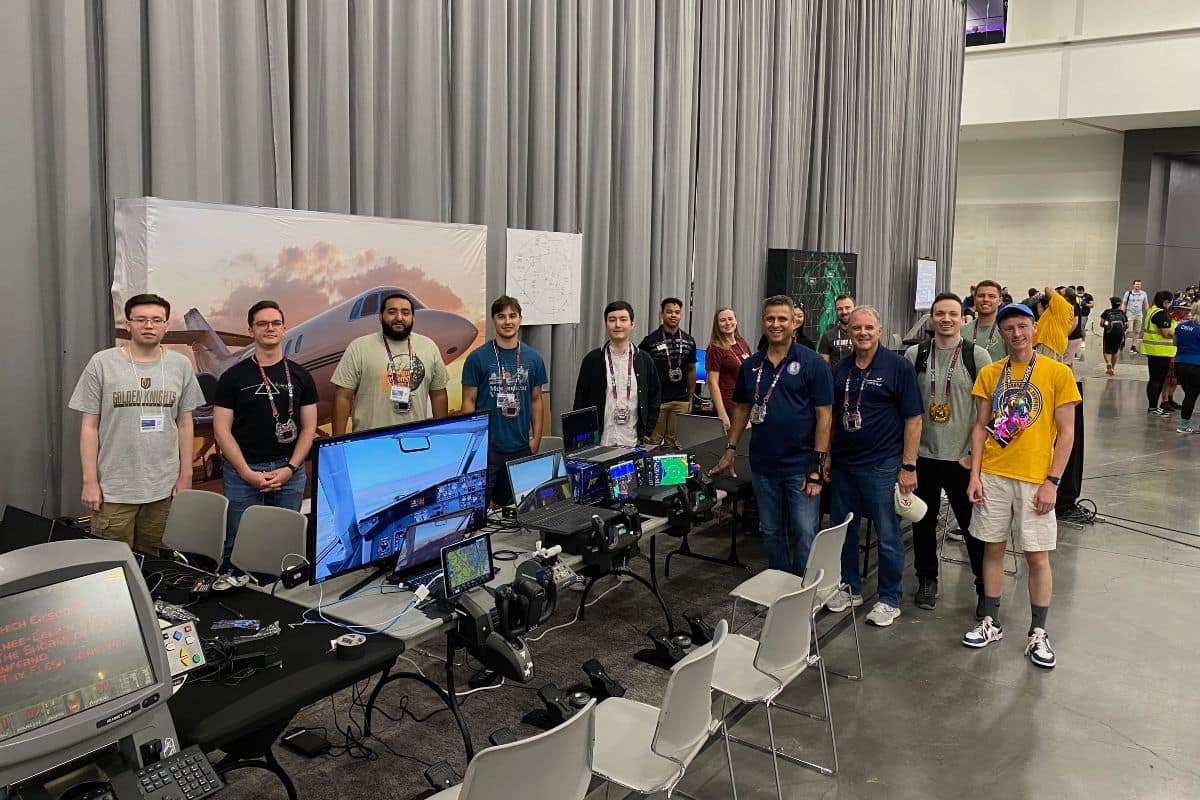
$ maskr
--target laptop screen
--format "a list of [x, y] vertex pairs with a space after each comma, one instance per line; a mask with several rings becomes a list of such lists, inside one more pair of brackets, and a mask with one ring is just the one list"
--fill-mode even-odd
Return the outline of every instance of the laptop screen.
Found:
[[562, 414], [562, 427], [565, 452], [570, 453], [599, 444], [600, 438], [597, 408], [593, 406]]
[[518, 517], [522, 514], [562, 501], [572, 501], [573, 497], [563, 451], [553, 451], [508, 462], [507, 467]]

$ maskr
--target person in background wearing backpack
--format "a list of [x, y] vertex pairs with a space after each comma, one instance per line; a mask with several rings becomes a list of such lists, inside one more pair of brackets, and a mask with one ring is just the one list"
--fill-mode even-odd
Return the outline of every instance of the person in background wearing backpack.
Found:
[[1134, 280], [1131, 285], [1131, 289], [1126, 291], [1122, 299], [1121, 310], [1126, 313], [1133, 336], [1130, 346], [1130, 353], [1137, 353], [1139, 344], [1143, 335], [1143, 318], [1149, 305], [1149, 297], [1143, 289], [1141, 280]]
[[1106, 365], [1106, 375], [1113, 376], [1120, 353], [1124, 346], [1125, 337], [1129, 327], [1129, 320], [1125, 312], [1121, 309], [1122, 298], [1114, 295], [1110, 300], [1111, 307], [1101, 313], [1101, 325], [1103, 332], [1103, 354]]
[[938, 594], [938, 561], [936, 539], [942, 491], [945, 490], [960, 532], [951, 538], [965, 539], [978, 597], [983, 598], [982, 569], [984, 545], [969, 533], [973, 506], [968, 497], [970, 436], [975, 414], [972, 390], [978, 370], [992, 362], [988, 349], [962, 337], [962, 306], [959, 297], [952, 293], [942, 293], [935, 298], [930, 313], [934, 335], [933, 340], [909, 348], [904, 356], [913, 364], [923, 391], [925, 411], [917, 460], [917, 495], [929, 506], [926, 515], [913, 525], [914, 565], [919, 582], [914, 604], [923, 609], [934, 610]]

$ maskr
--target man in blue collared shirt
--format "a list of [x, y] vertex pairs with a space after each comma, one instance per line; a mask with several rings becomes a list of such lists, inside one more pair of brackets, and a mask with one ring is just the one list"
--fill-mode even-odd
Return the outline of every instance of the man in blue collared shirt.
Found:
[[733, 393], [734, 406], [726, 451], [712, 474], [731, 469], [738, 441], [748, 421], [755, 429], [750, 445], [750, 463], [764, 546], [770, 567], [803, 576], [812, 542], [818, 530], [823, 461], [828, 451], [831, 424], [832, 382], [830, 370], [824, 360], [810, 349], [793, 343], [793, 304], [787, 296], [770, 296], [763, 304], [763, 326], [768, 346], [748, 358], [741, 366]]

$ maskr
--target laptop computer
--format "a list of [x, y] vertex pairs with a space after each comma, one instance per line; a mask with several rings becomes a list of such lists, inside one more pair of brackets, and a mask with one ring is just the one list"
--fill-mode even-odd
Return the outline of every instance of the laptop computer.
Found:
[[575, 504], [567, 469], [564, 451], [556, 450], [508, 462], [507, 469], [513, 492], [517, 521], [523, 528], [569, 536], [585, 531], [591, 527], [592, 516], [597, 515], [606, 521], [617, 515], [614, 511], [597, 507]]
[[597, 407], [593, 406], [564, 413], [561, 418], [565, 452], [570, 460], [605, 461], [628, 455], [630, 448], [626, 447], [600, 445], [600, 427]]

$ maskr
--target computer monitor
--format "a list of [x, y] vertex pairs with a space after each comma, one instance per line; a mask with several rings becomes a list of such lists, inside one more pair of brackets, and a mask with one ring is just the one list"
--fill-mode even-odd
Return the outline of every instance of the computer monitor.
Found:
[[707, 375], [706, 362], [706, 349], [698, 349], [696, 352], [697, 359], [696, 372], [696, 383], [705, 383]]
[[453, 597], [470, 590], [484, 585], [493, 579], [495, 574], [490, 538], [489, 534], [483, 534], [442, 548], [441, 557], [443, 580], [442, 584], [447, 597]]
[[486, 519], [486, 489], [489, 412], [482, 412], [353, 433], [317, 442], [314, 448], [314, 490], [306, 553], [313, 567], [309, 581], [315, 584], [366, 566], [394, 563], [403, 571], [436, 564], [441, 547], [484, 526]]
[[690, 474], [690, 463], [687, 453], [672, 453], [668, 454], [655, 454], [645, 459], [644, 483], [649, 486], [671, 486], [685, 484]]
[[605, 467], [609, 498], [614, 501], [621, 502], [632, 500], [635, 496], [638, 485], [637, 463], [632, 459], [627, 459], [609, 464]]
[[139, 746], [154, 739], [176, 746], [175, 734], [165, 702], [171, 695], [171, 677], [151, 596], [127, 545], [115, 541], [83, 540], [35, 545], [0, 555], [0, 786], [11, 785], [130, 737]]
[[592, 406], [564, 413], [561, 418], [565, 453], [570, 453], [599, 444], [600, 440], [600, 429], [598, 413], [596, 406]]
[[518, 515], [544, 507], [557, 502], [574, 500], [566, 467], [566, 460], [562, 451], [556, 450], [508, 462], [507, 469]]

